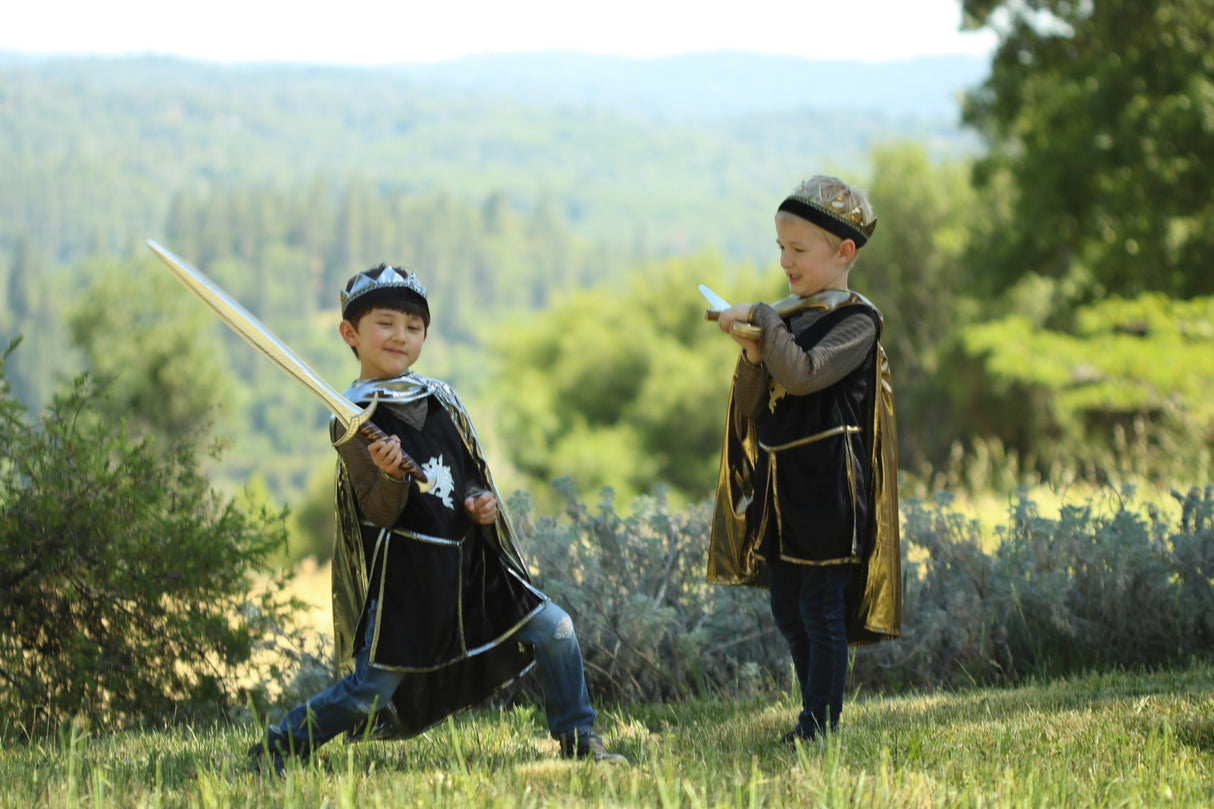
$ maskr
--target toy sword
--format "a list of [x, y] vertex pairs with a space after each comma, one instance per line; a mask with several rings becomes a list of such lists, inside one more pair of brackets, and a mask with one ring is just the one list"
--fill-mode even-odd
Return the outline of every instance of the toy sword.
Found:
[[[712, 321], [718, 321], [722, 310], [729, 308], [730, 304], [723, 298], [704, 284], [699, 284], [698, 289], [712, 307], [705, 311], [705, 319]], [[760, 327], [743, 323], [734, 323], [731, 328], [731, 333], [743, 338], [756, 340], [761, 337], [762, 331]]]
[[[204, 275], [149, 238], [146, 243], [168, 267], [179, 281], [207, 305], [234, 331], [323, 402], [344, 429], [344, 434], [333, 445], [340, 445], [357, 434], [370, 443], [388, 438], [386, 434], [369, 420], [378, 402], [376, 397], [365, 410], [353, 403], [329, 385], [288, 347], [236, 301]], [[411, 457], [402, 452], [403, 457], [399, 469], [413, 478], [422, 492], [427, 491], [432, 485], [427, 476]]]

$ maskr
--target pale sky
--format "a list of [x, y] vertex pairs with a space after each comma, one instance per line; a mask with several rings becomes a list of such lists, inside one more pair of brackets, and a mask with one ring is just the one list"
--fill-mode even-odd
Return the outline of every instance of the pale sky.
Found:
[[169, 0], [28, 0], [10, 3], [0, 18], [0, 52], [52, 55], [170, 55], [216, 62], [280, 62], [367, 65], [439, 61], [471, 54], [570, 51], [640, 57], [723, 50], [798, 56], [815, 60], [892, 61], [920, 55], [989, 55], [996, 41], [992, 32], [959, 33], [960, 0], [610, 0], [493, 0], [351, 0], [347, 2], [304, 0], [210, 0], [180, 3]]

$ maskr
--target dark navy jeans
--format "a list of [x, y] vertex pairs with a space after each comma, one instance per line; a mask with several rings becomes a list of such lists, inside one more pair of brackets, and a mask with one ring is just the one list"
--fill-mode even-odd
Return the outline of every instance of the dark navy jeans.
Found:
[[769, 565], [770, 599], [772, 613], [777, 627], [788, 643], [803, 702], [795, 733], [805, 738], [820, 736], [825, 730], [836, 730], [841, 715], [848, 665], [844, 593], [853, 569], [851, 565], [802, 565], [779, 562]]
[[[571, 621], [565, 610], [549, 602], [514, 635], [517, 639], [534, 646], [535, 657], [544, 688], [548, 726], [552, 736], [558, 739], [575, 733], [582, 735], [594, 728], [596, 715], [589, 702], [580, 647]], [[323, 692], [291, 710], [279, 724], [269, 729], [271, 739], [289, 740], [295, 749], [313, 749], [355, 726], [392, 697], [403, 676], [401, 672], [369, 666], [368, 658], [374, 627], [373, 616], [367, 623], [365, 642], [356, 657], [354, 671]], [[376, 614], [372, 603], [370, 615]]]

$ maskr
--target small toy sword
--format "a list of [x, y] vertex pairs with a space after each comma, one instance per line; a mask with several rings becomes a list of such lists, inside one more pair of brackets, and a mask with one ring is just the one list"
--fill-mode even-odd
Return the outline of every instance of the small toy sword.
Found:
[[[730, 304], [723, 298], [705, 285], [700, 283], [698, 289], [712, 307], [705, 311], [705, 320], [718, 321], [722, 310], [729, 308]], [[743, 338], [757, 340], [762, 336], [762, 330], [758, 326], [742, 323], [734, 323], [731, 328], [731, 333]]]
[[[369, 443], [388, 438], [386, 434], [369, 420], [378, 402], [376, 397], [365, 410], [351, 402], [329, 385], [288, 347], [236, 301], [204, 275], [149, 238], [145, 243], [169, 268], [179, 281], [207, 305], [233, 330], [323, 402], [344, 429], [344, 434], [333, 445], [340, 445], [358, 434]], [[399, 469], [413, 478], [421, 491], [428, 491], [432, 485], [427, 476], [411, 457], [402, 452], [403, 457]]]

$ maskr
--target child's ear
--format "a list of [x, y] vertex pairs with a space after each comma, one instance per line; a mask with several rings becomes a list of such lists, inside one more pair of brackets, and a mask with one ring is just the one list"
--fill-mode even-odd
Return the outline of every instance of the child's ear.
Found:
[[345, 342], [352, 347], [357, 347], [358, 341], [357, 333], [353, 325], [347, 320], [342, 320], [339, 326], [339, 332]]
[[854, 256], [857, 249], [855, 242], [851, 239], [844, 239], [840, 245], [839, 250], [840, 257], [849, 262]]

